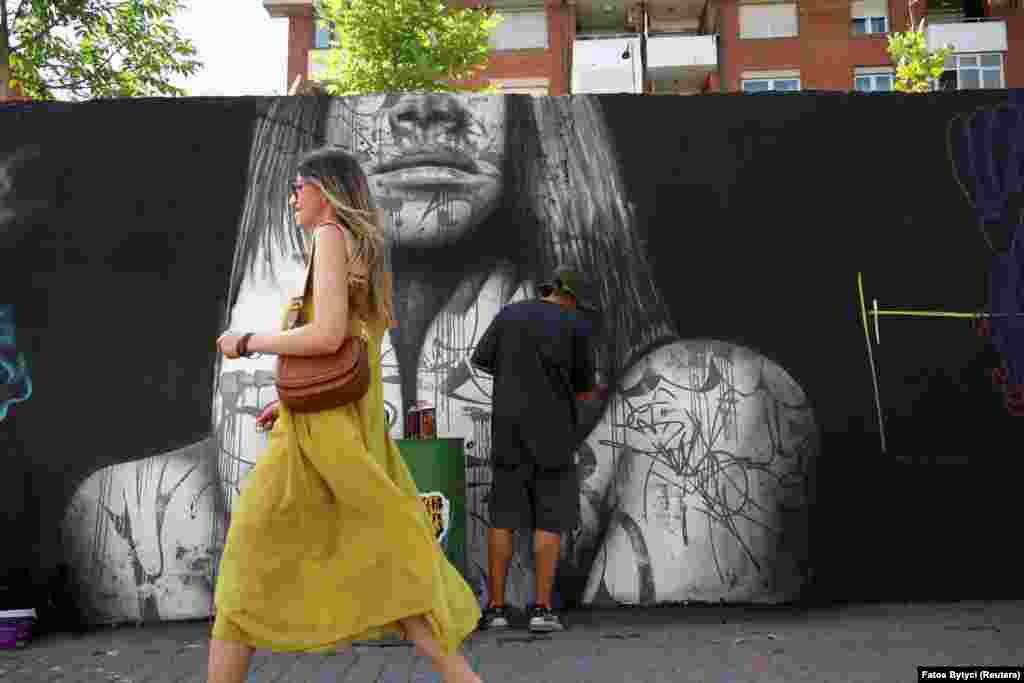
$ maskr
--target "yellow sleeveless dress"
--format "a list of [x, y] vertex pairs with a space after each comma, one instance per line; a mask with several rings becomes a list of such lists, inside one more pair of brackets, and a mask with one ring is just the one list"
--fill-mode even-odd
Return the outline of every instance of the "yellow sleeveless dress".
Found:
[[[452, 653], [476, 627], [481, 614], [476, 597], [457, 570], [449, 563], [436, 539], [430, 515], [418, 497], [415, 482], [389, 434], [384, 409], [380, 350], [384, 330], [367, 329], [359, 319], [351, 320], [349, 334], [367, 333], [371, 376], [368, 393], [357, 403], [315, 413], [293, 413], [283, 407], [270, 435], [268, 447], [248, 477], [232, 515], [215, 594], [216, 616], [212, 636], [275, 651], [328, 651], [356, 640], [370, 640], [403, 634], [398, 619], [425, 614], [444, 653]], [[303, 306], [304, 320], [312, 320], [313, 306], [308, 300]]]

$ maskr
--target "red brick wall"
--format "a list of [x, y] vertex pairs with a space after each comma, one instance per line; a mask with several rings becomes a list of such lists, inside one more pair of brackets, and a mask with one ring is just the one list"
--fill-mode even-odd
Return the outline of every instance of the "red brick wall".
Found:
[[289, 17], [289, 35], [286, 92], [290, 90], [296, 78], [300, 75], [304, 81], [308, 77], [309, 61], [309, 55], [314, 43], [316, 28], [312, 6], [305, 15], [294, 15]]
[[[572, 46], [575, 39], [575, 7], [564, 5], [562, 0], [545, 0], [548, 24], [548, 49], [507, 50], [491, 52], [487, 66], [478, 78], [468, 83], [475, 85], [484, 85], [491, 79], [526, 78], [548, 78], [550, 95], [563, 95], [569, 93]], [[487, 6], [486, 0], [457, 0], [457, 4], [464, 7]]]
[[[721, 4], [724, 48], [723, 62], [724, 90], [739, 91], [742, 71], [750, 70], [800, 69], [802, 89], [849, 90], [853, 88], [854, 68], [860, 66], [884, 66], [892, 64], [886, 52], [887, 41], [884, 36], [853, 37], [851, 31], [850, 2], [842, 0], [806, 0], [798, 3], [798, 36], [793, 38], [740, 40], [739, 35], [739, 12], [737, 0], [723, 0]], [[907, 29], [906, 6], [901, 0], [889, 0], [889, 17], [891, 30], [901, 31]]]
[[[570, 84], [572, 46], [575, 39], [575, 8], [558, 0], [545, 0], [548, 21], [549, 45], [547, 49], [505, 50], [491, 53], [487, 67], [481, 73], [479, 78], [467, 83], [473, 85], [484, 85], [489, 79], [532, 78], [547, 78], [549, 82], [549, 92], [553, 95], [569, 94]], [[316, 29], [311, 7], [307, 15], [289, 17], [288, 89], [300, 74], [304, 79], [308, 73], [309, 53], [312, 47]], [[453, 4], [464, 7], [475, 7], [486, 6], [486, 0], [453, 0]]]
[[1004, 70], [1005, 84], [1007, 88], [1024, 88], [1024, 15], [1018, 10], [1009, 10], [1001, 12], [997, 10], [993, 12], [993, 16], [1000, 17], [1006, 21], [1008, 50], [1004, 57]]
[[481, 81], [486, 81], [491, 78], [501, 79], [506, 78], [547, 78], [552, 79], [553, 65], [553, 56], [550, 50], [532, 49], [528, 50], [509, 50], [492, 52], [489, 57], [487, 67], [481, 74]]
[[549, 50], [552, 54], [550, 82], [550, 95], [566, 95], [570, 93], [571, 83], [572, 55], [576, 34], [576, 25], [575, 6], [564, 5], [558, 0], [548, 0], [547, 6], [549, 33]]

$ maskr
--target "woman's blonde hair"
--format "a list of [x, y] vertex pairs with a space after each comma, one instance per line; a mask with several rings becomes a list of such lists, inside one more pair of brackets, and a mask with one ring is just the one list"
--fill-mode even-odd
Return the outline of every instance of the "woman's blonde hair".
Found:
[[393, 326], [392, 280], [387, 253], [387, 245], [381, 225], [382, 217], [371, 194], [365, 173], [355, 158], [339, 148], [324, 148], [309, 153], [298, 163], [298, 174], [316, 184], [334, 209], [340, 222], [347, 227], [354, 240], [352, 258], [365, 264], [367, 269], [367, 286], [365, 292], [357, 292], [350, 298], [358, 307], [358, 311], [371, 321], [385, 328]]

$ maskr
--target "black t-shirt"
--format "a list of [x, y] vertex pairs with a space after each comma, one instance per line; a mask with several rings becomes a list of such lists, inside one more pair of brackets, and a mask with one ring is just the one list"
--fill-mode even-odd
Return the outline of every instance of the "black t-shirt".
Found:
[[512, 303], [501, 310], [479, 341], [471, 358], [472, 364], [493, 376], [492, 452], [495, 461], [501, 465], [534, 460], [538, 465], [561, 466], [571, 462], [578, 416], [575, 394], [592, 390], [595, 370], [590, 344], [593, 328], [581, 315], [558, 304], [541, 300]]

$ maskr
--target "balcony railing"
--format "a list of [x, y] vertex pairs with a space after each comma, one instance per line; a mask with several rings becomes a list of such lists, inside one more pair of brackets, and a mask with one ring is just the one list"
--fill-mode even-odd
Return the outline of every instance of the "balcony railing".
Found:
[[953, 51], [957, 53], [1004, 52], [1008, 49], [1006, 23], [1003, 19], [990, 19], [982, 20], [968, 19], [946, 22], [933, 22], [930, 13], [926, 26], [928, 45], [930, 49], [952, 46]]
[[578, 35], [573, 48], [572, 92], [580, 94], [589, 93], [641, 93], [643, 89], [643, 77], [641, 51], [641, 36], [637, 34], [596, 34], [592, 35]]
[[677, 79], [693, 73], [703, 75], [717, 67], [717, 35], [663, 34], [647, 37], [647, 63], [648, 77], [653, 80]]
[[926, 14], [927, 24], [973, 23], [977, 23], [997, 21], [1003, 20], [998, 17], [966, 17], [962, 11], [943, 11], [931, 11]]

